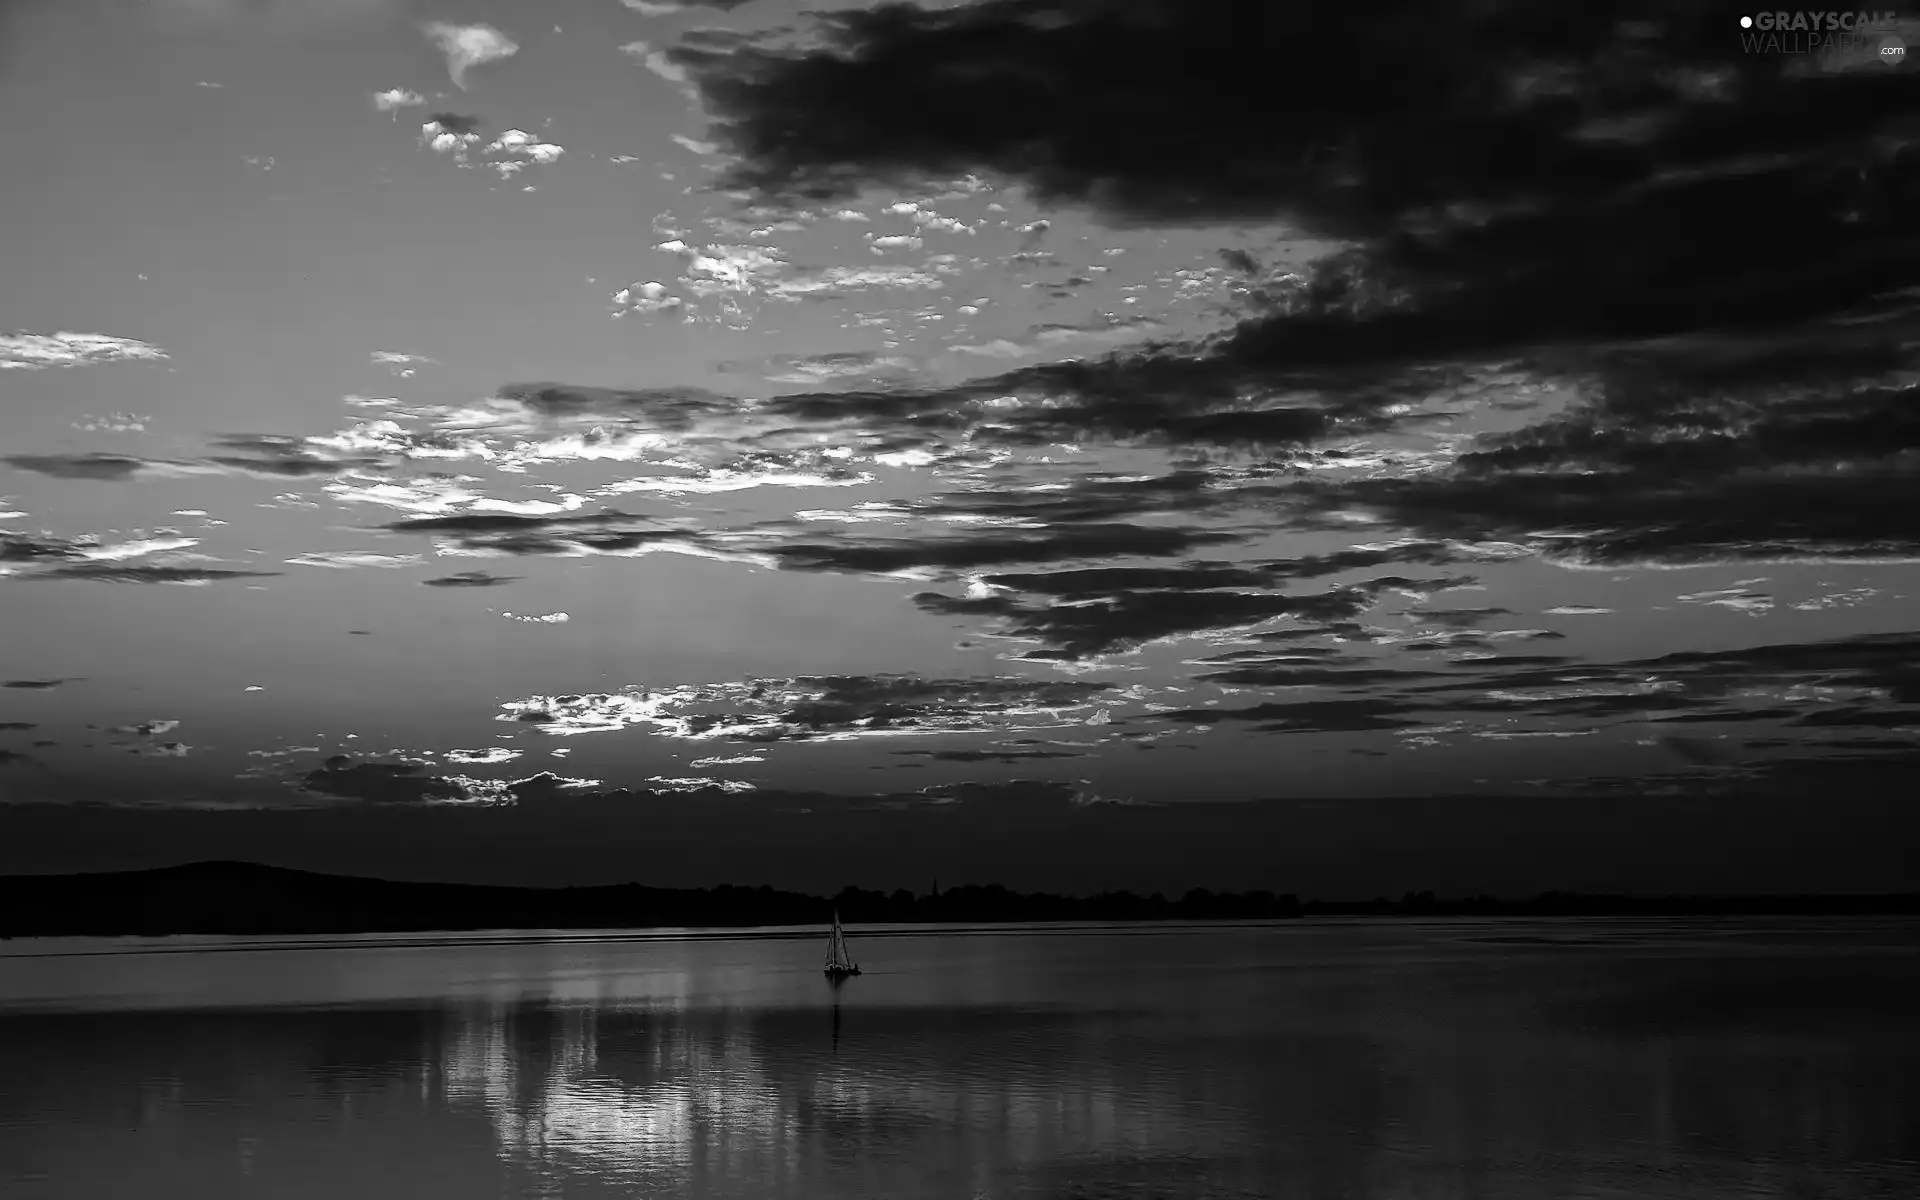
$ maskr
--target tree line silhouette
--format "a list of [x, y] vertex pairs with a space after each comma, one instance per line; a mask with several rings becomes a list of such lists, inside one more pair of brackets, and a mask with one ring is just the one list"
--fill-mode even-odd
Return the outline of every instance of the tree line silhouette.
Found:
[[1361, 901], [1327, 901], [1262, 890], [1239, 892], [1195, 888], [1177, 897], [1115, 890], [1085, 897], [1014, 891], [998, 884], [964, 885], [921, 894], [849, 887], [828, 898], [758, 885], [666, 890], [636, 884], [554, 888], [409, 882], [329, 875], [246, 863], [210, 862], [144, 871], [70, 875], [0, 877], [0, 936], [159, 936], [179, 934], [326, 934], [504, 929], [607, 929], [818, 925], [835, 909], [846, 923], [1256, 920], [1348, 916], [1642, 916], [1699, 914], [1860, 914], [1920, 912], [1920, 895], [1641, 896], [1549, 891], [1524, 900], [1474, 895], [1447, 899], [1427, 891]]

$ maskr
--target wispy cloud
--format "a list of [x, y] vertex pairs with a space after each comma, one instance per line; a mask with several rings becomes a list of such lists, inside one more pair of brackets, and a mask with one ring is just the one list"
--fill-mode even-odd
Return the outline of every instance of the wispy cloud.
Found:
[[483, 24], [461, 26], [443, 22], [433, 22], [424, 26], [424, 32], [446, 56], [451, 81], [463, 90], [467, 90], [466, 73], [474, 67], [507, 58], [518, 52], [519, 45], [494, 27]]
[[360, 551], [337, 551], [319, 552], [307, 552], [284, 561], [291, 565], [299, 565], [341, 569], [380, 568], [395, 568], [415, 565], [422, 561], [421, 556], [406, 554], [388, 554]]
[[372, 93], [372, 103], [378, 111], [397, 114], [399, 110], [410, 107], [424, 106], [427, 101], [420, 93], [404, 89], [396, 88]]
[[[369, 358], [372, 365], [388, 367], [392, 373], [401, 378], [410, 378], [416, 375], [418, 366], [434, 364], [436, 360], [425, 356], [391, 351], [374, 351]], [[470, 132], [453, 133], [440, 123], [452, 117], [444, 115], [427, 125], [440, 127], [444, 132], [434, 136], [435, 149], [442, 149], [438, 143], [441, 138], [454, 139], [456, 150], [479, 140], [477, 135]]]
[[158, 347], [137, 340], [102, 334], [61, 331], [47, 336], [22, 332], [0, 336], [0, 369], [39, 369], [120, 362], [156, 361], [166, 359], [168, 355]]
[[619, 50], [643, 64], [649, 71], [661, 78], [677, 85], [686, 85], [689, 81], [688, 72], [667, 54], [645, 41], [634, 41], [621, 46]]

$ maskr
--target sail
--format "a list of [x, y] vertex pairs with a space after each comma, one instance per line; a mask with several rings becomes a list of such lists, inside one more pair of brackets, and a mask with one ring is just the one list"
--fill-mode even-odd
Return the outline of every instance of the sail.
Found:
[[855, 965], [846, 947], [845, 936], [836, 911], [833, 916], [832, 928], [826, 960], [826, 969], [831, 970], [855, 970]]

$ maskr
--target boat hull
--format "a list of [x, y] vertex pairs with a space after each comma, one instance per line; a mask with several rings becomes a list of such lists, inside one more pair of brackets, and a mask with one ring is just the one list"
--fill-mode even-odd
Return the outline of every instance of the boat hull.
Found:
[[846, 968], [830, 967], [825, 969], [824, 973], [827, 978], [837, 980], [860, 975], [861, 971], [858, 967]]

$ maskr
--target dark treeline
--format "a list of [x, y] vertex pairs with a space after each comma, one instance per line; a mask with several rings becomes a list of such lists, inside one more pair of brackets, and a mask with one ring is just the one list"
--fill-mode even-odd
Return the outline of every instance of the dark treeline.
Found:
[[553, 928], [623, 928], [821, 924], [831, 906], [848, 922], [940, 922], [1269, 919], [1320, 916], [1499, 916], [1745, 914], [1875, 914], [1920, 912], [1920, 895], [1682, 896], [1657, 897], [1549, 892], [1524, 900], [1478, 896], [1447, 900], [1426, 892], [1367, 901], [1329, 902], [1264, 891], [1236, 893], [1194, 889], [1177, 898], [1117, 891], [1086, 897], [1014, 892], [997, 884], [957, 886], [932, 895], [847, 888], [830, 898], [759, 887], [724, 886], [705, 889], [658, 889], [638, 885], [538, 888], [404, 882], [337, 876], [242, 863], [198, 863], [147, 871], [75, 875], [0, 877], [0, 935], [12, 937], [204, 934], [305, 934]]

